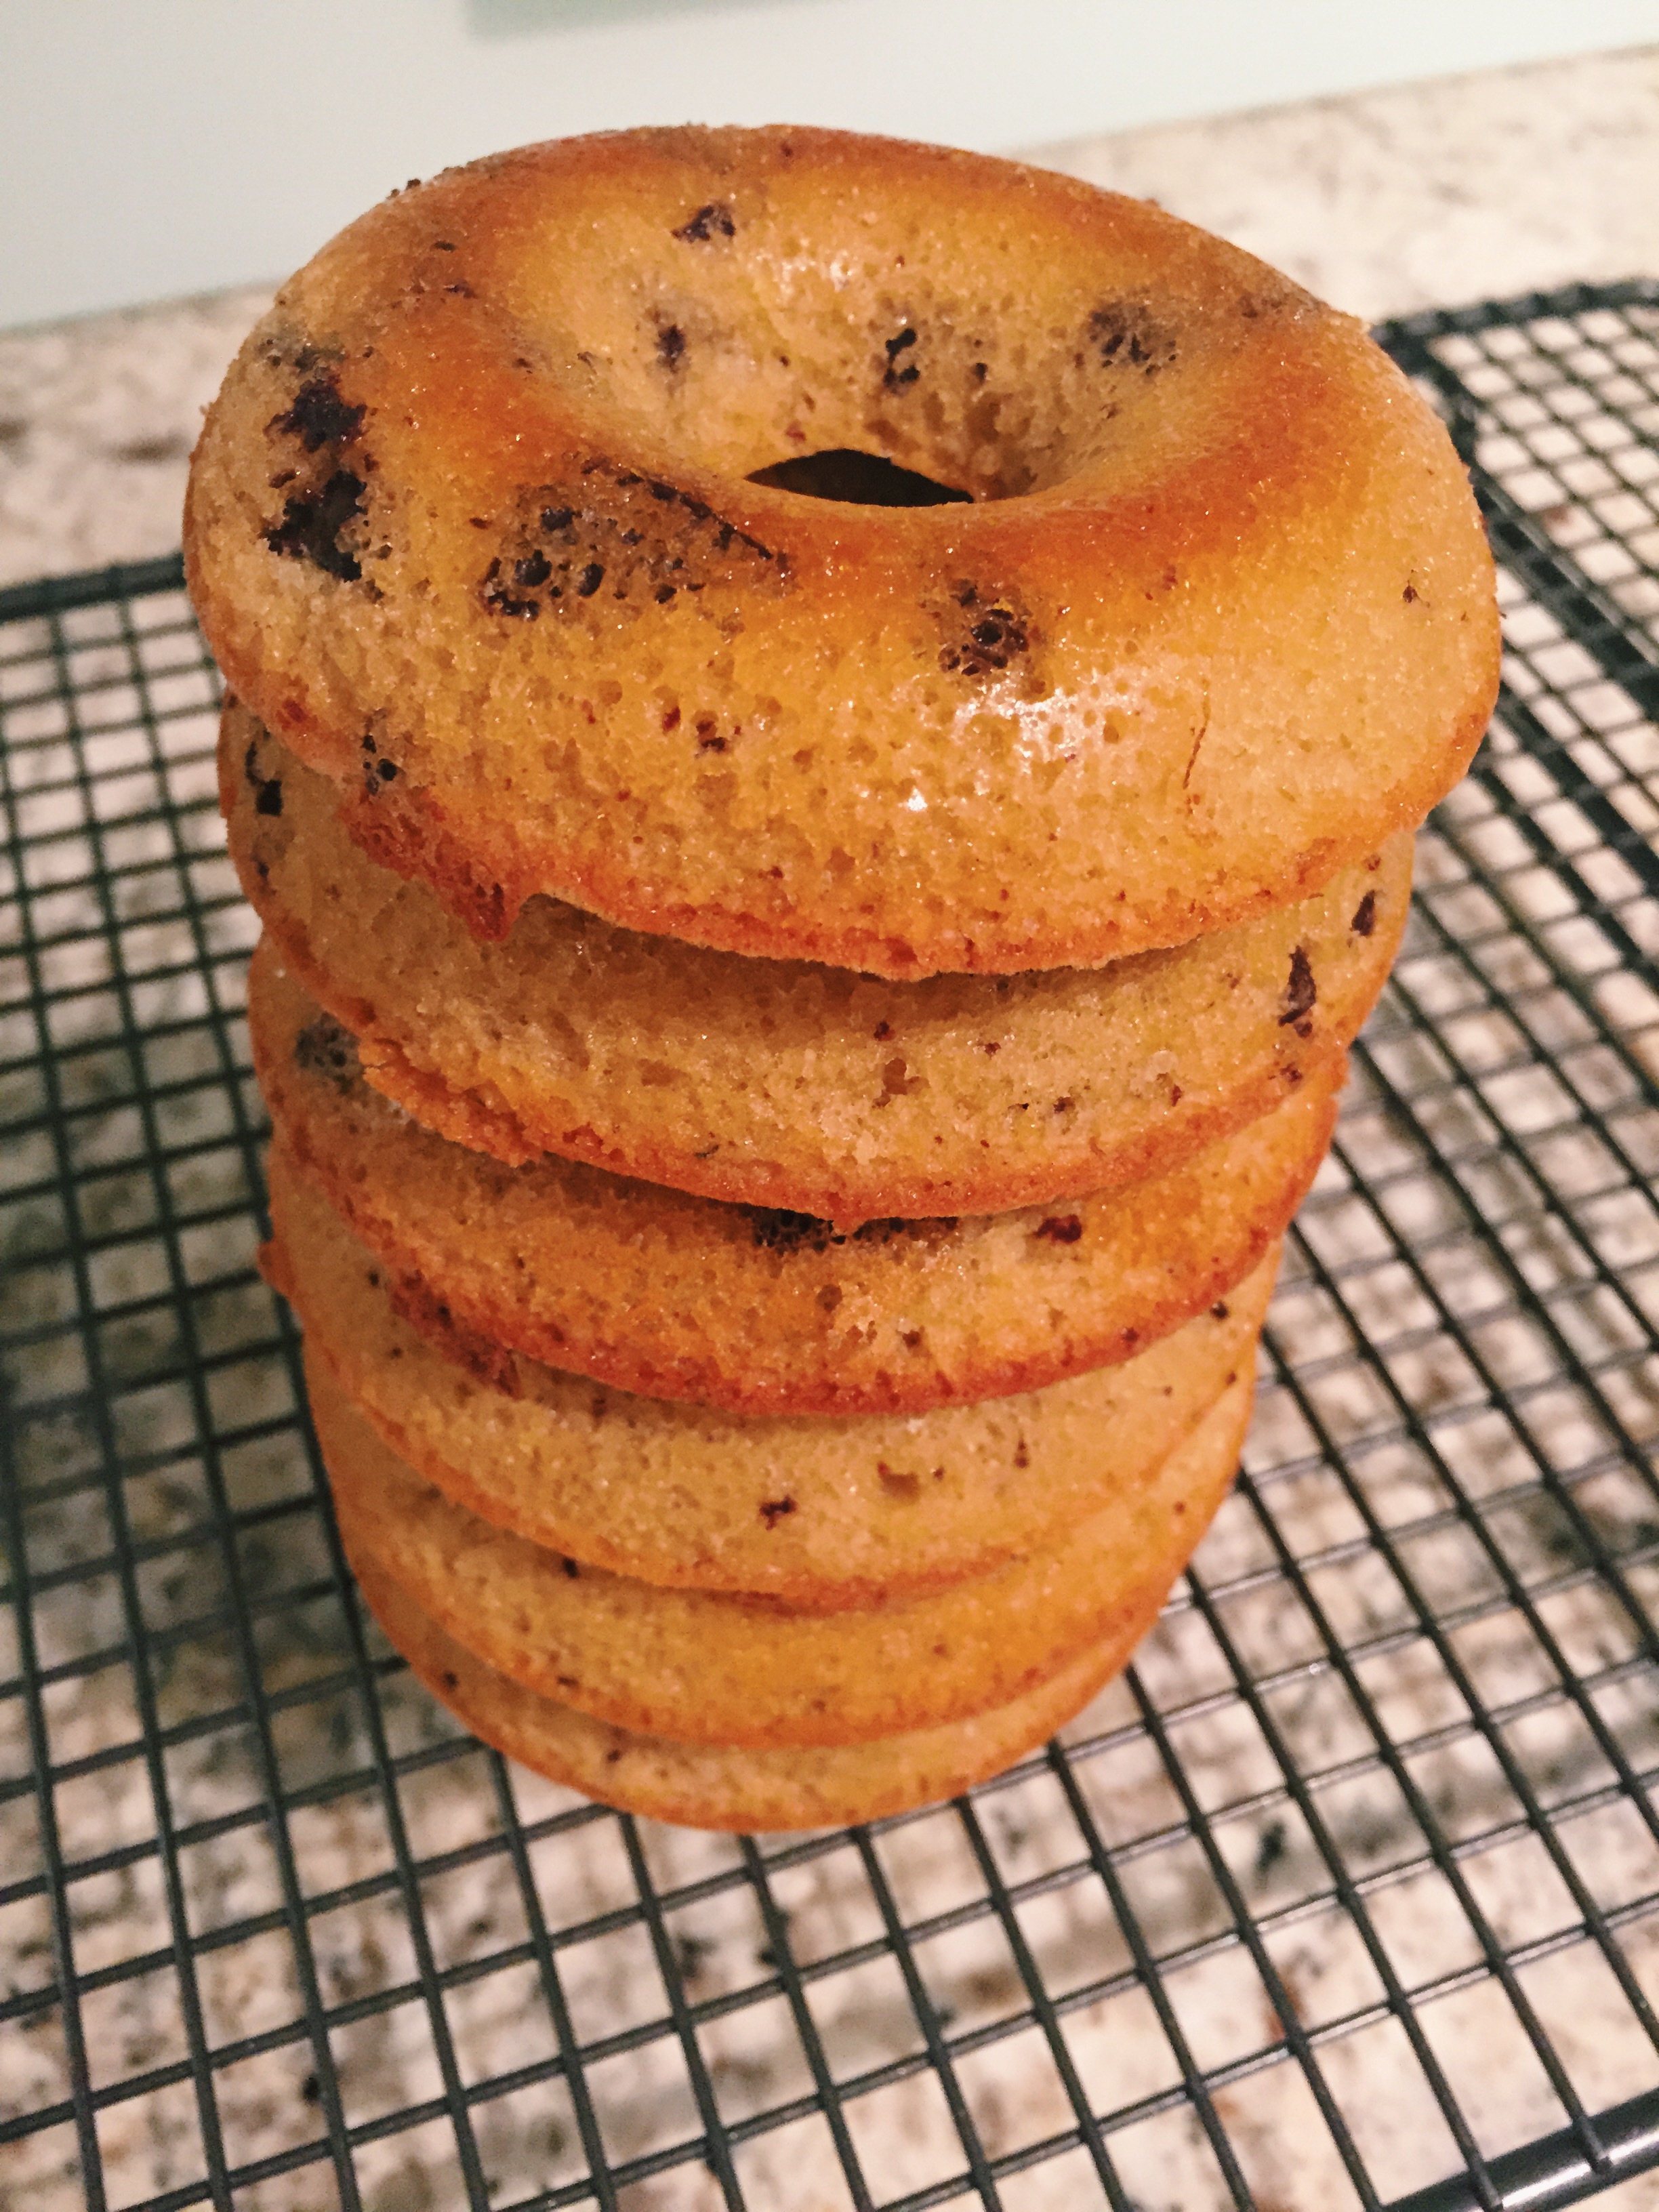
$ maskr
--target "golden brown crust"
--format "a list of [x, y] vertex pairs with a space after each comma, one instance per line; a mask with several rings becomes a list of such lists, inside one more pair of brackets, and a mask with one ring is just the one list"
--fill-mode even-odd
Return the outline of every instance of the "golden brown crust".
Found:
[[1159, 1175], [1271, 1110], [1301, 1081], [1328, 1082], [1384, 980], [1407, 916], [1412, 850], [1403, 836], [1306, 902], [1237, 929], [1093, 970], [896, 985], [805, 965], [740, 958], [626, 933], [544, 900], [532, 903], [505, 943], [480, 945], [440, 908], [429, 892], [363, 861], [340, 830], [332, 791], [233, 704], [224, 716], [220, 769], [233, 857], [285, 962], [323, 1006], [355, 1031], [368, 1079], [430, 1128], [516, 1166], [549, 1152], [703, 1196], [819, 1215], [849, 1228], [866, 1219], [1000, 1212]]
[[339, 1391], [324, 1362], [307, 1368], [312, 1408], [342, 1528], [358, 1556], [366, 1551], [448, 1633], [511, 1680], [619, 1727], [684, 1742], [761, 1748], [842, 1746], [930, 1728], [1012, 1701], [1098, 1643], [1149, 1582], [1172, 1583], [1230, 1486], [1249, 1419], [1252, 1383], [1243, 1376], [1146, 1481], [1122, 1491], [1050, 1547], [935, 1595], [831, 1614], [798, 1612], [770, 1598], [657, 1588], [575, 1563], [481, 1521], [406, 1468]]
[[405, 1318], [475, 1372], [502, 1347], [632, 1392], [753, 1413], [905, 1413], [1024, 1391], [1133, 1355], [1224, 1296], [1283, 1232], [1324, 1156], [1336, 1114], [1334, 1085], [1312, 1081], [1268, 1116], [1158, 1180], [1006, 1214], [873, 1223], [848, 1236], [819, 1219], [727, 1206], [549, 1158], [514, 1170], [422, 1130], [358, 1079], [349, 1036], [316, 1009], [261, 946], [250, 970], [249, 1016], [256, 1067], [287, 1155], [380, 1259]]
[[781, 1832], [867, 1821], [952, 1796], [1008, 1766], [1079, 1712], [1123, 1665], [1156, 1618], [1166, 1593], [1148, 1589], [1115, 1620], [1097, 1647], [1009, 1706], [936, 1729], [854, 1747], [768, 1752], [684, 1745], [618, 1729], [523, 1688], [477, 1659], [421, 1611], [364, 1549], [351, 1557], [362, 1595], [387, 1638], [427, 1689], [480, 1738], [532, 1770], [608, 1805], [681, 1826], [737, 1832]]
[[[1421, 817], [1467, 765], [1496, 691], [1497, 633], [1490, 559], [1462, 470], [1434, 415], [1359, 329], [1244, 256], [1148, 206], [1012, 164], [829, 132], [681, 131], [562, 142], [455, 171], [368, 213], [297, 276], [238, 358], [198, 447], [185, 518], [191, 593], [227, 677], [264, 720], [347, 793], [350, 826], [386, 866], [423, 876], [477, 931], [501, 932], [531, 894], [548, 892], [638, 929], [898, 976], [1093, 963], [1231, 924], [1303, 895]], [[972, 502], [901, 510], [835, 503], [749, 480], [793, 451], [867, 450], [975, 492]], [[704, 206], [726, 210], [731, 228], [695, 234]]]
[[1218, 1305], [1129, 1362], [1036, 1392], [913, 1417], [867, 1415], [836, 1419], [735, 1416], [626, 1395], [509, 1355], [510, 1388], [501, 1388], [499, 1349], [475, 1340], [434, 1347], [399, 1314], [384, 1270], [321, 1199], [286, 1169], [279, 1146], [270, 1160], [274, 1238], [261, 1263], [303, 1321], [308, 1349], [401, 1460], [466, 1510], [541, 1547], [641, 1581], [675, 1589], [755, 1591], [804, 1611], [833, 1612], [924, 1595], [996, 1569], [1093, 1514], [1114, 1491], [1133, 1491], [1185, 1437], [1203, 1412], [1249, 1366], [1273, 1279], [1273, 1255]]

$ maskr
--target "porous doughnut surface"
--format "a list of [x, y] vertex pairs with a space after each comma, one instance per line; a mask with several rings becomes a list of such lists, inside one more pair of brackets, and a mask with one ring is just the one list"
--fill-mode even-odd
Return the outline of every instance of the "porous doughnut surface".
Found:
[[348, 1547], [368, 1551], [432, 1618], [510, 1680], [612, 1724], [682, 1741], [768, 1748], [851, 1744], [941, 1724], [1012, 1701], [1098, 1643], [1155, 1567], [1168, 1577], [1196, 1542], [1231, 1484], [1250, 1407], [1251, 1378], [1243, 1376], [1162, 1465], [1117, 1492], [1050, 1545], [938, 1594], [834, 1614], [799, 1612], [763, 1597], [658, 1588], [582, 1564], [483, 1522], [408, 1468], [343, 1396], [327, 1370], [307, 1365], [312, 1409]]
[[[1422, 814], [1461, 775], [1491, 708], [1498, 652], [1490, 560], [1462, 471], [1436, 417], [1362, 331], [1249, 258], [1146, 204], [981, 156], [827, 132], [680, 129], [556, 142], [452, 171], [372, 210], [296, 276], [243, 349], [204, 428], [187, 501], [186, 550], [197, 609], [232, 685], [300, 757], [337, 781], [357, 840], [398, 872], [425, 878], [480, 935], [498, 935], [539, 891], [642, 931], [896, 976], [1088, 964], [1180, 941], [1308, 893]], [[786, 464], [834, 452], [875, 456], [969, 497], [914, 508], [808, 495]]]
[[401, 1310], [418, 1330], [500, 1389], [512, 1389], [514, 1352], [627, 1390], [750, 1415], [906, 1413], [1013, 1394], [1127, 1358], [1226, 1296], [1285, 1228], [1324, 1157], [1336, 1115], [1332, 1079], [1312, 1079], [1268, 1115], [1169, 1175], [1111, 1191], [995, 1215], [880, 1220], [848, 1233], [815, 1216], [722, 1205], [549, 1158], [514, 1170], [424, 1130], [361, 1080], [349, 1035], [309, 1002], [260, 948], [250, 969], [249, 1018], [253, 1057], [277, 1134], [269, 1168], [273, 1218], [296, 1175], [339, 1214], [378, 1257]]
[[996, 1570], [1097, 1512], [1116, 1491], [1135, 1488], [1178, 1445], [1218, 1396], [1249, 1371], [1275, 1274], [1276, 1251], [1230, 1295], [1126, 1364], [1028, 1393], [921, 1414], [825, 1419], [735, 1415], [624, 1393], [511, 1354], [495, 1376], [482, 1376], [429, 1343], [398, 1311], [385, 1266], [286, 1165], [280, 1146], [270, 1152], [273, 1239], [260, 1264], [301, 1318], [313, 1367], [325, 1369], [389, 1447], [432, 1485], [483, 1519], [580, 1562], [668, 1588], [757, 1592], [804, 1611], [843, 1612], [924, 1594]]
[[964, 1720], [850, 1747], [763, 1750], [691, 1745], [616, 1727], [521, 1686], [459, 1644], [386, 1573], [366, 1547], [348, 1553], [367, 1604], [419, 1680], [474, 1733], [514, 1759], [605, 1803], [684, 1826], [744, 1832], [818, 1828], [862, 1821], [948, 1798], [1006, 1767], [1077, 1714], [1124, 1663], [1156, 1618], [1176, 1569], [1161, 1582], [1152, 1574], [1097, 1646], [1046, 1682], [1004, 1706]]
[[1312, 1083], [1332, 1079], [1384, 981], [1407, 918], [1413, 851], [1404, 831], [1312, 896], [1183, 945], [1090, 969], [894, 982], [813, 963], [736, 957], [619, 928], [544, 897], [529, 901], [506, 940], [477, 941], [429, 893], [365, 858], [343, 832], [329, 781], [307, 769], [232, 702], [221, 735], [221, 781], [233, 860], [284, 966], [355, 1037], [367, 1080], [432, 1129], [514, 1166], [551, 1153], [705, 1197], [814, 1214], [837, 1222], [1001, 1211], [1164, 1174]]

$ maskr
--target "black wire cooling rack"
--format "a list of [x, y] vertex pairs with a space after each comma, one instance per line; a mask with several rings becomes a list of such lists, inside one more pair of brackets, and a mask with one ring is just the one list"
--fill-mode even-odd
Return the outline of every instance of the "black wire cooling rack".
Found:
[[1659, 1668], [1656, 1668], [1659, 1401], [1659, 287], [1644, 283], [1422, 317], [1383, 335], [1439, 398], [1474, 470], [1502, 562], [1510, 651], [1498, 720], [1474, 774], [1424, 833], [1414, 921], [1394, 981], [1363, 1042], [1334, 1155], [1299, 1222], [1273, 1313], [1247, 1474], [1132, 1673], [1048, 1749], [957, 1805], [842, 1834], [739, 1840], [657, 1828], [588, 1805], [481, 1749], [418, 1691], [355, 1601], [304, 1427], [293, 1326], [255, 1274], [262, 1125], [240, 1012], [249, 939], [213, 803], [214, 680], [171, 562], [0, 594], [5, 830], [0, 1048], [3, 1572], [0, 1640], [0, 2200], [9, 2205], [421, 2212], [423, 2207], [900, 2208], [976, 2200], [1006, 2210], [1559, 2207], [1622, 2181], [1621, 2207], [1659, 2202], [1635, 2177], [1659, 2165]]

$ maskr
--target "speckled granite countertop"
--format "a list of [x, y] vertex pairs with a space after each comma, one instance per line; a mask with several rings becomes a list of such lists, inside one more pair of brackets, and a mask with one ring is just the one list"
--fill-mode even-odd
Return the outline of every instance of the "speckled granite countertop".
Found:
[[[1659, 270], [1659, 52], [1428, 86], [1045, 150], [1056, 166], [1158, 199], [1283, 265], [1313, 289], [1368, 318], [1570, 281]], [[255, 289], [0, 337], [0, 583], [173, 550], [185, 462], [200, 409], [267, 293]], [[344, 1899], [319, 1938], [325, 2005], [343, 2007], [410, 1972], [404, 1917], [386, 1878], [386, 1813], [368, 1794], [324, 1799], [307, 1816], [307, 1883]], [[402, 1810], [421, 1853], [456, 1855], [427, 1904], [451, 1962], [525, 1940], [526, 1893], [505, 1855], [466, 1861], [498, 1819], [478, 1755], [411, 1777]], [[1297, 2069], [1283, 2065], [1218, 2097], [1265, 2209], [1314, 2212], [1352, 2200]], [[656, 1830], [644, 1845], [658, 1884], [714, 1885], [674, 1923], [682, 1975], [700, 2002], [769, 1958], [747, 1890], [717, 1887], [738, 1852], [731, 1840]], [[175, 1818], [225, 1824], [202, 1849], [201, 1925], [271, 1909], [276, 1881], [238, 1811], [253, 1783], [241, 1753], [179, 1744], [167, 1770]], [[1404, 2191], [1455, 2163], [1433, 2108], [1395, 2084], [1388, 2051], [1362, 2037], [1328, 2045], [1329, 2079], [1365, 2116], [1364, 2152]], [[222, 2076], [219, 2104], [242, 2159], [277, 2154], [319, 2125], [302, 2044], [289, 2041]], [[101, 2131], [108, 2178], [122, 2203], [191, 2182], [201, 2159], [180, 2090], [110, 2106]], [[452, 1989], [450, 2028], [469, 2079], [535, 2062], [550, 2034], [529, 1968]], [[437, 2093], [436, 2062], [415, 2006], [367, 2014], [339, 2039], [354, 2111], [368, 2113]], [[820, 2032], [836, 2074], [914, 2044], [916, 2031], [890, 1960], [874, 1959], [814, 1995]], [[76, 1954], [83, 1972], [170, 1942], [155, 1863], [144, 1856], [76, 1890]], [[926, 2071], [870, 2102], [865, 2148], [885, 2195], [950, 2172], [955, 2138]], [[994, 2153], [1066, 2120], [1052, 2066], [1033, 2037], [988, 2046], [967, 2091]], [[848, 1850], [776, 1878], [798, 1959], [880, 1936], [866, 1873]], [[204, 1955], [200, 1981], [214, 2043], [295, 2014], [292, 1961], [276, 1935]], [[641, 1929], [624, 1925], [562, 1957], [579, 2033], [660, 2008], [662, 1990]], [[1142, 1741], [1109, 1748], [1132, 1712], [1120, 1685], [1087, 1717], [1103, 1744], [1089, 1786], [1107, 1832], [1149, 1832], [1180, 1815]], [[166, 2063], [184, 2047], [170, 1980], [113, 1982], [92, 2014], [100, 2075]], [[980, 1883], [957, 1829], [930, 1820], [884, 1838], [883, 1859], [906, 1920], [951, 1913]], [[1038, 1773], [986, 1802], [988, 1844], [1009, 1882], [1036, 1879], [1076, 1846], [1048, 1776]], [[372, 2212], [422, 2212], [463, 2201], [437, 2124], [365, 2151], [359, 2178]], [[1573, 2073], [1607, 2100], [1643, 2085], [1613, 2027], [1616, 2002], [1580, 1952], [1563, 1954]], [[1192, 1972], [1188, 2027], [1204, 2063], [1273, 2039], [1257, 1987], [1220, 1948]], [[1074, 1886], [1035, 1899], [1024, 1932], [1055, 1976], [1082, 1954], [1102, 1973], [1132, 1964], [1099, 1896]], [[1307, 2017], [1334, 2018], [1374, 2001], [1367, 1965], [1291, 1917], [1276, 1960]], [[506, 2199], [579, 2172], [568, 2114], [550, 2090], [536, 2130], [481, 2118], [479, 2136]], [[86, 1854], [150, 1832], [152, 1783], [138, 1760], [97, 1769], [65, 1812], [64, 1850]], [[735, 2010], [702, 2037], [724, 2109], [756, 2108], [803, 2087], [757, 2036], [766, 2013]], [[639, 2051], [610, 2120], [619, 2158], [696, 2125], [665, 2042]], [[1091, 2094], [1154, 2093], [1123, 2069], [1164, 2049], [1139, 2029], [1133, 1990], [1076, 2016], [1072, 2045]], [[1311, 1880], [1311, 1850], [1294, 1820], [1269, 1807], [1238, 1824], [1239, 1878], [1252, 1911], [1267, 1911]], [[1229, 2199], [1195, 2130], [1169, 2130], [1130, 2172], [1147, 2212], [1206, 2212]], [[572, 1915], [625, 1914], [635, 1893], [607, 1823], [562, 1831], [556, 1886]], [[937, 1985], [957, 2024], [992, 2014], [1018, 1982], [994, 1922], [959, 1926]], [[59, 1695], [52, 1712], [53, 1755], [92, 1761], [132, 1729], [125, 1668]], [[763, 2138], [747, 2179], [757, 2207], [842, 2202], [835, 2159], [784, 2136]], [[1429, 1760], [1457, 1729], [1457, 1698], [1419, 1651], [1389, 1663], [1390, 1713]], [[109, 1583], [70, 1586], [45, 1619], [46, 1661], [118, 1646], [121, 1618]], [[1482, 1861], [1483, 1900], [1504, 1942], [1554, 1907], [1547, 1875], [1520, 1850]], [[1430, 1872], [1392, 1894], [1408, 1976], [1437, 1966], [1459, 1926]], [[1223, 1910], [1198, 1867], [1149, 1860], [1140, 1910], [1160, 1937]], [[332, 1732], [305, 1705], [276, 1748], [294, 1787], [363, 1756], [343, 1699]], [[56, 2048], [21, 2033], [0, 2038], [0, 2117], [68, 2094]], [[1194, 1612], [1176, 1608], [1140, 1658], [1152, 1688], [1222, 1679]], [[82, 2201], [71, 2146], [29, 2137], [0, 2181], [52, 2212]], [[1260, 1747], [1225, 1740], [1222, 1714], [1195, 1723], [1194, 1753], [1229, 1803], [1257, 1786]], [[1541, 2080], [1514, 2065], [1487, 2105], [1494, 2142], [1521, 2141], [1554, 2122]], [[406, 1677], [388, 1686], [387, 1722], [398, 1748], [437, 1747], [455, 1733]], [[1504, 2028], [1483, 1984], [1437, 2014], [1477, 2070]], [[1313, 1675], [1283, 1708], [1287, 1736], [1330, 1754], [1345, 1723]], [[1241, 1506], [1220, 1522], [1203, 1555], [1212, 1583], [1252, 1571], [1261, 1536]], [[719, 2201], [708, 2175], [680, 2167], [629, 2193], [629, 2212], [678, 2212]], [[260, 1625], [267, 1674], [298, 1683], [323, 1663], [302, 1620]], [[1334, 1601], [1341, 1632], [1388, 1651], [1396, 1626], [1378, 1593], [1352, 1581]], [[1069, 2160], [1036, 2171], [1007, 2200], [1026, 2212], [1062, 2212], [1092, 2192]], [[1502, 1789], [1446, 1768], [1436, 1806], [1451, 1828], [1495, 1819]], [[76, 1507], [31, 1529], [41, 1574], [101, 1542]], [[134, 1529], [157, 1542], [199, 1502], [154, 1481], [131, 1486]], [[1527, 1650], [1491, 1639], [1480, 1684], [1491, 1705], [1529, 1695]], [[1262, 1467], [1306, 1447], [1286, 1399], [1268, 1394], [1251, 1452]], [[263, 2212], [307, 2212], [332, 2199], [316, 2167], [248, 2193]], [[0, 1931], [0, 1970], [22, 1984], [46, 1949], [43, 1911]], [[238, 1507], [283, 1495], [291, 1470], [274, 1449], [231, 1468]], [[1620, 1664], [1588, 1609], [1560, 1633], [1584, 1670]], [[518, 1777], [520, 1818], [580, 1820], [565, 1792]], [[202, 1602], [185, 1556], [150, 1616], [187, 1622]], [[1623, 1894], [1653, 1883], [1641, 1837], [1606, 1844]], [[175, 745], [210, 805], [207, 753], [180, 720]], [[1455, 1391], [1458, 1379], [1428, 1332], [1424, 1389]], [[1650, 1918], [1632, 1932], [1632, 1958], [1651, 1985], [1659, 1940]], [[1659, 2206], [1652, 2178], [1600, 2199], [1624, 2212]], [[23, 1828], [0, 1818], [0, 1867], [32, 1847]], [[1369, 1814], [1380, 1853], [1405, 1830], [1381, 1801]], [[184, 1657], [161, 1686], [162, 1717], [191, 1686]], [[322, 1540], [310, 1522], [271, 1535], [299, 1555]], [[1244, 1625], [1265, 1656], [1286, 1629], [1267, 1616]], [[1571, 1746], [1553, 1758], [1565, 1789], [1585, 1784]], [[1631, 1738], [1652, 1757], [1651, 1715], [1634, 1715]], [[1345, 1435], [1364, 1425], [1352, 1407], [1332, 1416]]]
[[[1659, 271], [1659, 50], [1647, 48], [1037, 149], [1034, 157], [1115, 188], [1152, 198], [1281, 266], [1317, 294], [1367, 319], [1583, 280]], [[0, 337], [0, 584], [165, 552], [177, 547], [185, 464], [201, 414], [236, 345], [270, 295], [250, 289]]]

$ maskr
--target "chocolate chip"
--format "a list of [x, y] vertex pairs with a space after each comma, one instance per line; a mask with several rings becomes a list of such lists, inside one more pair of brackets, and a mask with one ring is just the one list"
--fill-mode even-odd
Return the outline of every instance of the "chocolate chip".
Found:
[[683, 329], [678, 324], [669, 324], [659, 328], [657, 341], [657, 354], [663, 365], [671, 371], [677, 369], [685, 352], [686, 340]]
[[560, 496], [561, 488], [539, 484], [521, 494], [520, 512], [504, 521], [499, 550], [480, 580], [479, 595], [490, 611], [529, 619], [543, 613], [569, 618], [599, 592], [637, 608], [666, 606], [682, 593], [697, 592], [717, 581], [760, 582], [756, 564], [764, 564], [767, 586], [786, 587], [788, 563], [749, 533], [714, 514], [707, 502], [671, 482], [650, 477], [594, 456], [582, 464], [580, 495]]
[[326, 445], [337, 445], [356, 437], [363, 419], [367, 407], [344, 401], [332, 376], [312, 378], [300, 387], [289, 409], [270, 419], [268, 429], [299, 437], [307, 453], [315, 453]]
[[976, 586], [969, 583], [957, 586], [953, 594], [957, 605], [974, 612], [964, 633], [940, 647], [939, 664], [943, 670], [977, 678], [1007, 671], [1012, 663], [1030, 650], [1029, 619], [1006, 599], [984, 604]]
[[1305, 945], [1297, 945], [1292, 951], [1282, 1010], [1279, 1017], [1279, 1026], [1299, 1025], [1313, 1010], [1317, 1000], [1316, 988], [1310, 958]]
[[794, 1513], [797, 1510], [795, 1500], [787, 1496], [781, 1498], [762, 1502], [759, 1510], [760, 1516], [769, 1529], [774, 1528], [779, 1520]]
[[261, 816], [279, 817], [283, 811], [283, 793], [280, 777], [264, 778], [259, 769], [257, 743], [250, 743], [246, 750], [244, 761], [244, 776], [253, 791], [256, 812]]
[[1149, 378], [1173, 363], [1177, 351], [1173, 334], [1158, 320], [1144, 301], [1123, 301], [1105, 303], [1091, 313], [1088, 324], [1089, 336], [1105, 367], [1135, 369]]
[[344, 470], [331, 475], [318, 492], [295, 494], [287, 500], [282, 521], [264, 532], [266, 545], [279, 555], [307, 560], [325, 572], [347, 581], [359, 580], [362, 571], [356, 557], [338, 543], [341, 532], [362, 514], [363, 479]]
[[1083, 1224], [1079, 1215], [1073, 1214], [1062, 1217], [1049, 1217], [1042, 1221], [1033, 1234], [1038, 1237], [1065, 1245], [1075, 1244], [1083, 1237]]
[[688, 243], [710, 242], [717, 234], [731, 239], [735, 234], [735, 222], [731, 209], [724, 204], [714, 203], [703, 205], [683, 225], [671, 233], [675, 238]]
[[360, 1066], [356, 1041], [350, 1032], [331, 1017], [320, 1015], [305, 1026], [296, 1035], [293, 1048], [294, 1063], [303, 1073], [319, 1077], [343, 1093], [350, 1089], [359, 1078]]
[[894, 389], [904, 387], [918, 380], [921, 370], [914, 362], [898, 367], [900, 356], [918, 343], [917, 334], [913, 327], [907, 325], [894, 337], [884, 342], [884, 348], [886, 358], [882, 380], [884, 388]]
[[1368, 891], [1364, 895], [1355, 912], [1350, 925], [1351, 932], [1368, 939], [1373, 933], [1376, 921], [1376, 898], [1375, 891]]
[[834, 1231], [831, 1223], [809, 1214], [781, 1209], [757, 1208], [750, 1209], [751, 1231], [754, 1243], [760, 1249], [788, 1252], [805, 1248], [819, 1252], [846, 1240]]

